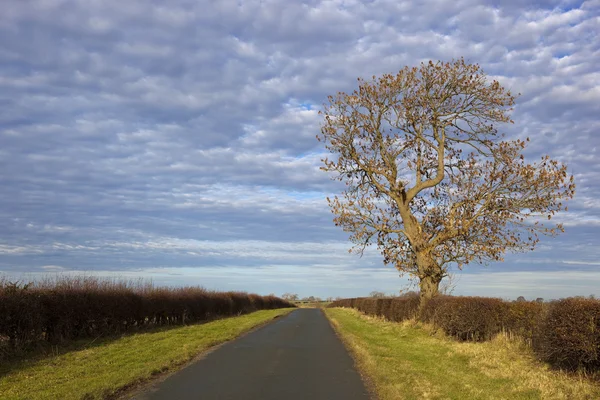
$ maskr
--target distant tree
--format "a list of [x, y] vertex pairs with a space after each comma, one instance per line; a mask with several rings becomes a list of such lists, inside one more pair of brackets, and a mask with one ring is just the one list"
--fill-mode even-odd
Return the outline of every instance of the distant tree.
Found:
[[524, 296], [519, 296], [516, 301], [519, 302], [525, 302], [526, 300]]
[[415, 291], [401, 291], [398, 296], [400, 298], [408, 297], [419, 296], [419, 293]]
[[511, 122], [510, 115], [515, 97], [495, 80], [490, 82], [477, 64], [469, 64], [460, 59], [450, 62], [428, 62], [414, 68], [405, 67], [395, 75], [387, 74], [369, 81], [358, 79], [358, 89], [350, 94], [341, 92], [330, 97], [322, 112], [324, 123], [317, 137], [332, 154], [332, 158], [324, 158], [323, 170], [335, 173], [334, 179], [345, 182], [346, 188], [339, 197], [328, 199], [336, 224], [351, 234], [354, 250], [360, 254], [371, 244], [377, 245], [387, 264], [393, 264], [400, 272], [418, 278], [422, 305], [438, 293], [440, 283], [453, 263], [460, 268], [474, 261], [482, 263], [501, 260], [507, 251], [519, 252], [535, 249], [540, 234], [553, 236], [563, 231], [562, 225], [549, 222], [555, 213], [566, 208], [562, 201], [572, 198], [576, 189], [572, 176], [568, 176], [566, 166], [544, 155], [539, 162], [527, 163], [522, 153], [530, 139], [505, 140], [496, 125]]
[[544, 299], [540, 297], [539, 297], [534, 300], [538, 303], [543, 303], [544, 301]]
[[384, 292], [376, 291], [372, 291], [369, 295], [370, 297], [375, 298], [382, 298], [386, 296]]
[[299, 297], [297, 294], [289, 293], [285, 293], [282, 295], [282, 299], [289, 301], [297, 301]]
[[446, 271], [445, 279], [441, 284], [439, 287], [439, 291], [441, 294], [448, 295], [452, 295], [456, 287], [458, 281], [456, 273], [452, 273], [448, 271]]

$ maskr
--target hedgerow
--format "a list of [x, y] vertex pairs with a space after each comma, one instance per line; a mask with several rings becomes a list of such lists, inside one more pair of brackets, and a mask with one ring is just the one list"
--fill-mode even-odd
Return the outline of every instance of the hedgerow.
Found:
[[430, 323], [450, 336], [462, 341], [480, 341], [489, 340], [501, 332], [523, 338], [531, 345], [538, 357], [556, 367], [571, 370], [582, 369], [600, 371], [600, 300], [585, 298], [568, 298], [550, 302], [526, 301], [507, 301], [495, 298], [475, 297], [439, 296], [431, 300], [419, 311], [419, 296], [413, 295], [394, 298], [365, 298], [343, 299], [331, 303], [330, 307], [353, 307], [366, 314], [383, 317], [391, 321], [401, 321], [414, 318]]
[[0, 280], [0, 359], [44, 342], [54, 344], [85, 338], [119, 334], [131, 331], [164, 326], [189, 324], [266, 309], [294, 307], [291, 303], [273, 296], [262, 296], [240, 292], [216, 292], [197, 287], [170, 288], [135, 282], [101, 279], [90, 277], [62, 277], [27, 284]]

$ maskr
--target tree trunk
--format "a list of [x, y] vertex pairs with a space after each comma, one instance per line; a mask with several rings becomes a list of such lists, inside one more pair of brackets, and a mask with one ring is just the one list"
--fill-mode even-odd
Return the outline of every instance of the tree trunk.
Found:
[[416, 261], [419, 273], [420, 298], [419, 313], [423, 310], [426, 304], [439, 293], [439, 285], [444, 276], [442, 269], [429, 253], [423, 253], [421, 254], [417, 253]]
[[427, 302], [439, 294], [439, 285], [441, 281], [441, 277], [434, 275], [427, 275], [420, 278], [420, 283], [419, 281], [420, 289], [420, 302], [422, 306]]

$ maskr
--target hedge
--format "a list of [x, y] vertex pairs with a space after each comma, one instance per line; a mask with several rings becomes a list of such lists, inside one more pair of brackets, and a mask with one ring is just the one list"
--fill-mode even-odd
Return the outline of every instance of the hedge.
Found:
[[30, 284], [21, 284], [0, 280], [0, 358], [17, 353], [40, 342], [57, 343], [79, 339], [124, 333], [129, 331], [163, 326], [189, 324], [266, 309], [294, 307], [291, 303], [273, 296], [262, 296], [240, 292], [216, 292], [197, 287], [171, 288], [92, 278], [62, 278], [57, 280]]
[[495, 298], [477, 297], [439, 296], [429, 301], [419, 313], [419, 296], [414, 295], [395, 298], [366, 298], [344, 299], [331, 303], [329, 307], [348, 307], [355, 308], [366, 314], [380, 316], [392, 321], [400, 321], [417, 317], [422, 321], [430, 323], [458, 340], [479, 341], [489, 340], [501, 332], [524, 338], [532, 347], [538, 357], [556, 367], [571, 370], [583, 369], [590, 371], [600, 370], [600, 300], [588, 298], [568, 298], [546, 303], [535, 301], [507, 301]]

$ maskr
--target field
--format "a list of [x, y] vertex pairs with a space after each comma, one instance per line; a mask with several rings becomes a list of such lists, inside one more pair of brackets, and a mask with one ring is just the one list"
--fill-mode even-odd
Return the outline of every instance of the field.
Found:
[[553, 371], [546, 365], [536, 360], [529, 347], [517, 339], [501, 335], [490, 341], [481, 343], [458, 342], [433, 331], [430, 327], [410, 321], [400, 323], [388, 322], [379, 318], [366, 316], [353, 309], [339, 308], [327, 308], [325, 312], [355, 358], [357, 365], [381, 400], [421, 399], [600, 399], [600, 386], [584, 376]]
[[[4, 285], [5, 314], [12, 317], [4, 319], [4, 348], [9, 349], [11, 332], [28, 332], [23, 326], [39, 327], [41, 340], [25, 342], [29, 347], [4, 359], [0, 365], [0, 399], [105, 399], [126, 398], [146, 384], [179, 369], [214, 346], [237, 337], [292, 310], [288, 308], [251, 311], [257, 307], [282, 307], [321, 308], [354, 358], [361, 374], [379, 399], [600, 399], [600, 382], [594, 350], [597, 337], [597, 321], [589, 318], [599, 314], [600, 302], [593, 299], [567, 299], [548, 303], [526, 302], [509, 302], [490, 298], [442, 297], [430, 302], [420, 322], [416, 322], [415, 312], [419, 297], [388, 299], [345, 299], [334, 302], [297, 302], [292, 305], [272, 296], [263, 297], [241, 293], [216, 293], [194, 288], [171, 290], [150, 288], [143, 290], [94, 281], [88, 284], [95, 290], [87, 290], [77, 281], [67, 281], [72, 285], [63, 289], [61, 298], [65, 305], [76, 304], [83, 310], [89, 310], [87, 319], [81, 319], [81, 313], [64, 313], [65, 321], [86, 321], [97, 330], [77, 330], [70, 340], [53, 341], [57, 336], [47, 336], [54, 313], [38, 311], [43, 318], [33, 319], [34, 325], [11, 325], [11, 321], [30, 321], [32, 312], [19, 319], [19, 309], [35, 310], [34, 303], [44, 296], [54, 300], [57, 291], [43, 287], [14, 290], [8, 285]], [[126, 314], [98, 326], [103, 319], [93, 316], [102, 309], [92, 307], [94, 298], [106, 305], [112, 298], [141, 299], [147, 313], [138, 307], [136, 314]], [[99, 328], [121, 325], [137, 314], [156, 317], [134, 317], [130, 330], [118, 330], [111, 334]], [[552, 369], [540, 355], [539, 348], [553, 350], [542, 354], [556, 355]], [[564, 363], [571, 372], [560, 372], [556, 358], [578, 361]], [[361, 311], [352, 308], [328, 307], [337, 304], [358, 307]], [[64, 325], [71, 329], [80, 325], [71, 323]], [[285, 368], [278, 372], [289, 373], [291, 369]]]
[[101, 340], [72, 343], [65, 349], [57, 349], [57, 354], [49, 357], [38, 357], [2, 364], [0, 368], [0, 391], [2, 400], [33, 399], [90, 399], [113, 398], [129, 388], [147, 381], [163, 373], [171, 371], [195, 358], [204, 351], [215, 345], [232, 339], [293, 309], [289, 309], [263, 310], [236, 317], [222, 319], [202, 324], [171, 328], [161, 328], [148, 332], [128, 335], [118, 338], [106, 338]]
[[300, 308], [323, 308], [328, 306], [331, 302], [327, 301], [294, 301], [293, 304]]

